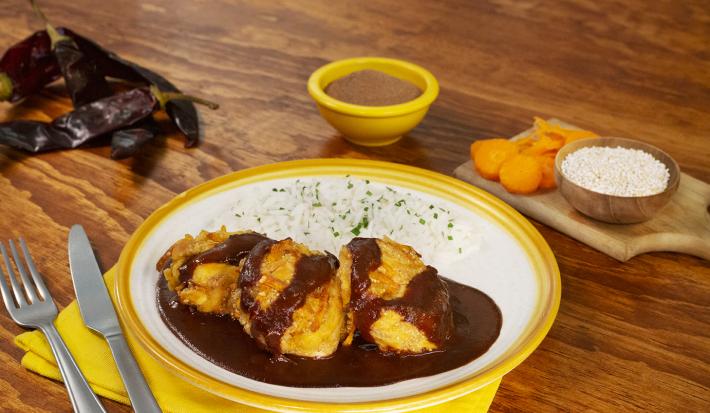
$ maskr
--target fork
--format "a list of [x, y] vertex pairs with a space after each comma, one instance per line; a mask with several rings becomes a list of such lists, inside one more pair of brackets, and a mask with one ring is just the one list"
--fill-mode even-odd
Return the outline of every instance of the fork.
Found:
[[[58, 313], [57, 308], [30, 254], [24, 239], [20, 238], [20, 244], [25, 259], [26, 269], [23, 264], [13, 241], [9, 240], [9, 246], [22, 282], [23, 289], [14, 273], [9, 255], [2, 242], [0, 242], [0, 252], [4, 259], [11, 287], [8, 286], [0, 265], [0, 291], [7, 310], [14, 321], [24, 327], [38, 328], [47, 338], [67, 388], [70, 399], [75, 412], [81, 413], [92, 412], [106, 412], [84, 377], [53, 323]], [[27, 270], [31, 275], [31, 282]]]

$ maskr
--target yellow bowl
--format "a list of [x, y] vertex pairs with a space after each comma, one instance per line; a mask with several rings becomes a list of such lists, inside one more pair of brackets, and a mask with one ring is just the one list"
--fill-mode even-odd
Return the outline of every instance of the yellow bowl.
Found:
[[[321, 114], [327, 122], [344, 135], [346, 139], [356, 144], [366, 146], [384, 146], [397, 141], [420, 122], [439, 93], [439, 87], [436, 78], [427, 70], [417, 65], [401, 60], [376, 57], [360, 57], [336, 61], [325, 65], [313, 72], [308, 81], [308, 92], [315, 101]], [[423, 92], [415, 99], [401, 104], [385, 106], [366, 106], [347, 103], [333, 98], [326, 94], [324, 90], [330, 83], [353, 72], [367, 69], [380, 71], [414, 84]]]

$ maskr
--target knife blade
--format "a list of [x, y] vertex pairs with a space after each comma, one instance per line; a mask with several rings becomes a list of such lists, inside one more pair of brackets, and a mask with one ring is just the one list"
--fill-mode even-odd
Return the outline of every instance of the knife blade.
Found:
[[89, 328], [104, 336], [108, 343], [132, 404], [133, 409], [137, 412], [161, 412], [159, 407], [148, 386], [141, 371], [132, 355], [123, 335], [117, 316], [105, 285], [102, 273], [97, 262], [90, 242], [86, 233], [81, 225], [73, 225], [70, 231], [68, 243], [70, 270], [81, 315], [84, 322]]

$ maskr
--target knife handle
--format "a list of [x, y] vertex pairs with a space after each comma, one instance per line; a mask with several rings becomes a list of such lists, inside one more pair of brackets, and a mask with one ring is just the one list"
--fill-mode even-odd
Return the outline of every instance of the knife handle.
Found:
[[132, 407], [135, 412], [145, 413], [160, 413], [161, 411], [151, 391], [122, 334], [117, 332], [117, 334], [105, 336], [108, 343], [119, 371], [121, 377], [128, 394]]
[[75, 413], [107, 413], [78, 367], [75, 361], [53, 323], [38, 326], [46, 337], [49, 343], [56, 360], [67, 389]]

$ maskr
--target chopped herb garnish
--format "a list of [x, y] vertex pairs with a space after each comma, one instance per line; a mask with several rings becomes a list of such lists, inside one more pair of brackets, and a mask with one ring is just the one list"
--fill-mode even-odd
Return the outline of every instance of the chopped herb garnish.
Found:
[[426, 222], [423, 218], [420, 218], [419, 221], [419, 223], [423, 225], [427, 223]]
[[237, 213], [235, 214], [237, 218], [238, 217], [241, 218], [243, 216], [241, 214]]
[[279, 189], [279, 192], [286, 192], [284, 188], [280, 188], [282, 189]]
[[322, 204], [319, 202], [315, 203], [313, 203], [312, 206], [315, 207], [322, 207]]
[[395, 192], [395, 190], [388, 186], [386, 186], [386, 189], [391, 192]]
[[372, 196], [374, 194], [372, 192], [368, 190], [366, 193], [368, 196]]
[[395, 206], [400, 207], [404, 204], [406, 204], [406, 202], [403, 198], [402, 200], [400, 200], [394, 203]]
[[434, 213], [433, 215], [434, 219], [438, 219], [438, 213]]
[[357, 225], [357, 226], [352, 229], [351, 232], [352, 233], [357, 236], [360, 234], [362, 228], [366, 228], [369, 226], [369, 222], [367, 216], [363, 216], [361, 220]]
[[434, 205], [430, 205], [429, 208], [430, 209], [434, 209]]
[[453, 223], [449, 222], [448, 224], [448, 228], [452, 228], [454, 227]]
[[364, 210], [364, 211], [368, 211], [369, 209], [369, 207], [365, 207]]
[[352, 189], [354, 185], [350, 182], [348, 182], [347, 189]]
[[340, 233], [336, 231], [336, 232], [333, 233], [333, 236], [336, 237], [340, 236]]
[[453, 237], [450, 235], [447, 237], [449, 241], [453, 240]]
[[365, 180], [366, 184], [370, 184], [370, 181], [369, 180]]
[[274, 192], [277, 192], [278, 191], [277, 188], [272, 188], [273, 193]]
[[458, 249], [459, 254], [463, 253], [462, 252], [462, 248], [460, 246]]

